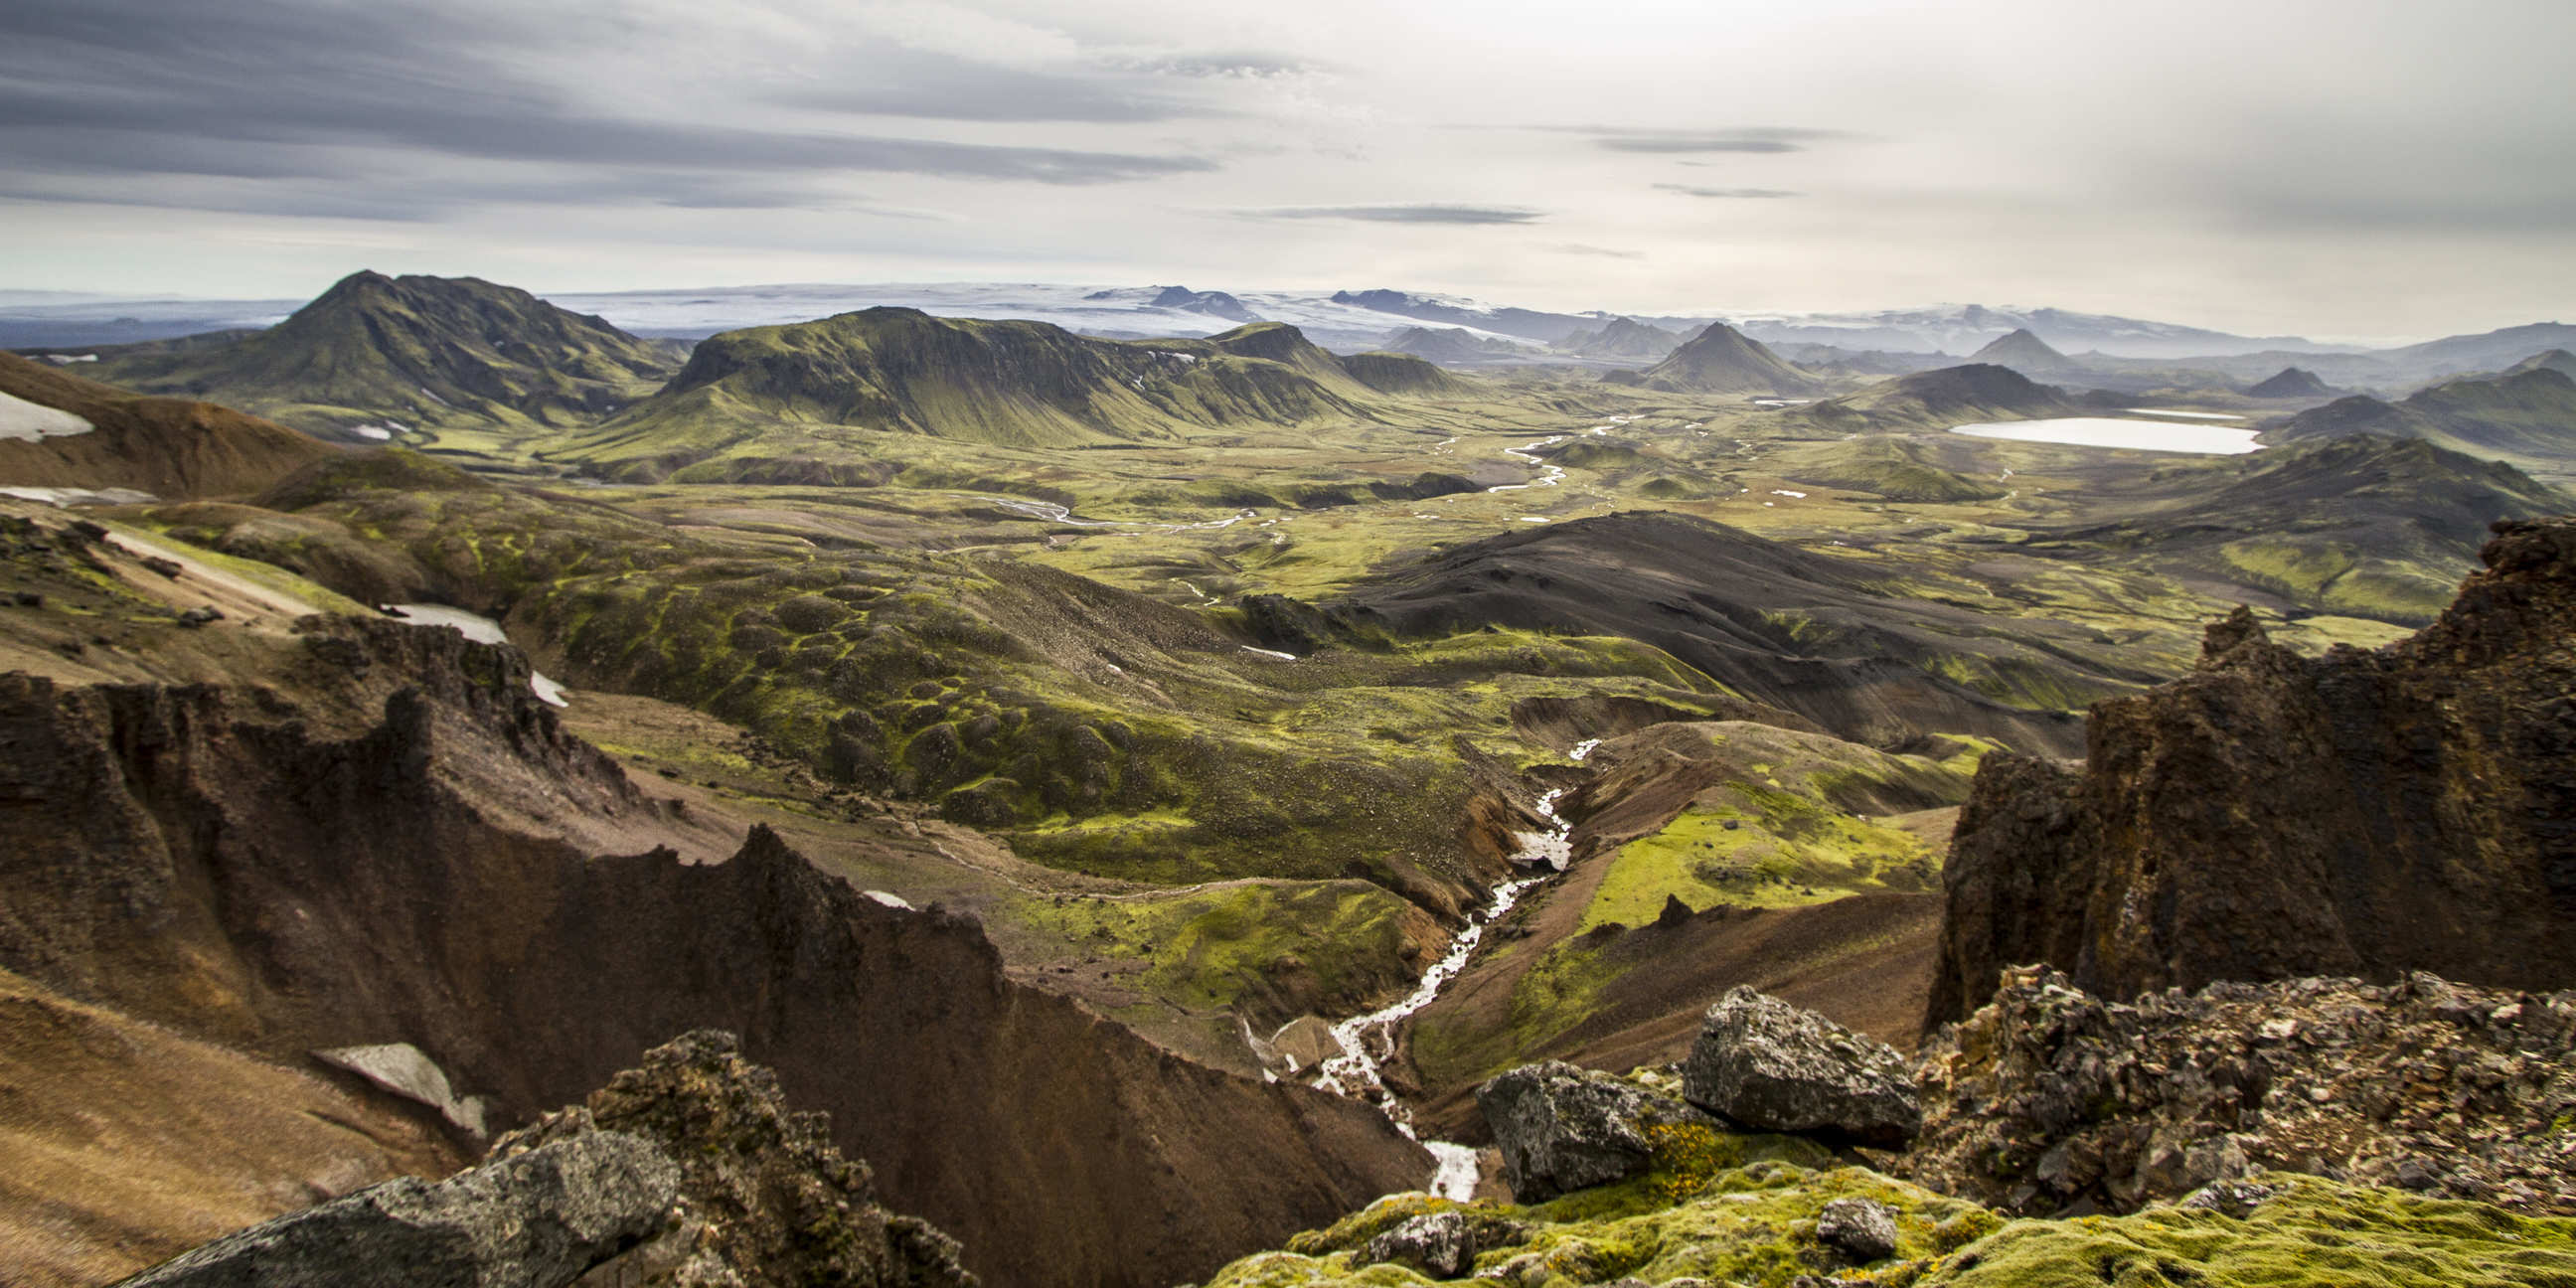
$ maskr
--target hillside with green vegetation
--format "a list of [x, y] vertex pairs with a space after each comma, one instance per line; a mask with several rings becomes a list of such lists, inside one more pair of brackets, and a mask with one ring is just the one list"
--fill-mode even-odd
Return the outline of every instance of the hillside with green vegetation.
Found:
[[813, 474], [867, 473], [869, 463], [902, 459], [909, 435], [990, 447], [1055, 449], [1185, 441], [1381, 420], [1391, 395], [1457, 393], [1456, 379], [1385, 354], [1347, 366], [1281, 323], [1254, 323], [1205, 339], [1114, 341], [1085, 338], [1046, 323], [936, 318], [911, 309], [878, 308], [807, 323], [729, 332], [701, 342], [684, 368], [659, 393], [547, 457], [622, 479], [678, 478], [704, 482], [776, 475], [794, 461]]
[[599, 318], [569, 312], [518, 289], [469, 278], [397, 277], [364, 271], [349, 276], [273, 328], [203, 341], [179, 340], [101, 351], [96, 377], [143, 392], [183, 395], [249, 410], [314, 435], [354, 443], [396, 441], [460, 459], [505, 462], [530, 442], [543, 442], [590, 423], [650, 393], [677, 365], [672, 348], [624, 333]]
[[2509, 461], [2549, 478], [2576, 479], [2576, 378], [2540, 360], [2501, 376], [2457, 379], [2433, 385], [2394, 403], [2363, 395], [2347, 397], [2266, 426], [2266, 439], [2284, 442], [2365, 434], [2423, 439], [2456, 452]]

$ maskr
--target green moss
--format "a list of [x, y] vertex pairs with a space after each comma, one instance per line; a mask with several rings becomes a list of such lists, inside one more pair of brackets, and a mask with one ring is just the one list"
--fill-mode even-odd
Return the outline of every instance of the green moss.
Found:
[[2013, 1222], [1921, 1282], [1975, 1288], [2220, 1288], [2499, 1288], [2576, 1284], [2576, 1219], [2519, 1217], [2486, 1205], [2425, 1198], [2398, 1191], [2345, 1186], [2316, 1178], [2273, 1175], [2267, 1181], [2287, 1188], [2242, 1220], [2219, 1214], [2162, 1208], [2122, 1217]]

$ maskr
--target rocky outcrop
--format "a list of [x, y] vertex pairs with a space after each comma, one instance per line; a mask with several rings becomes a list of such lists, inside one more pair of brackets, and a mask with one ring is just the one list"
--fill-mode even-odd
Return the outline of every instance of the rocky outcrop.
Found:
[[1810, 1135], [1831, 1143], [1891, 1148], [1904, 1145], [1920, 1127], [1920, 1112], [1905, 1059], [1888, 1047], [1855, 1034], [1831, 1021], [1745, 986], [1733, 990], [1707, 1012], [1699, 1035], [1683, 1068], [1684, 1094], [1691, 1103], [1736, 1124], [1760, 1130]]
[[0, 964], [69, 994], [198, 1036], [293, 1061], [316, 1049], [407, 1041], [438, 1061], [457, 1091], [488, 1097], [500, 1127], [585, 1094], [674, 1032], [730, 1028], [798, 1103], [830, 1111], [834, 1144], [873, 1163], [880, 1193], [964, 1240], [971, 1269], [1008, 1284], [1163, 1284], [1203, 1275], [1226, 1259], [1430, 1176], [1433, 1161], [1370, 1108], [1297, 1085], [1266, 1085], [1177, 1058], [1067, 999], [1015, 983], [973, 920], [885, 907], [819, 870], [764, 828], [740, 840], [695, 832], [560, 726], [526, 688], [527, 664], [513, 651], [391, 623], [317, 623], [273, 686], [59, 685], [27, 675], [0, 676]]
[[2527, 1212], [2576, 1214], [2576, 1144], [2568, 1115], [2576, 1106], [2576, 992], [2517, 994], [2456, 985], [2422, 973], [2384, 987], [2342, 977], [2212, 985], [2193, 995], [2164, 990], [2122, 1005], [2081, 992], [2056, 970], [2012, 971], [1993, 1001], [1926, 1049], [1920, 1071], [1927, 1119], [1921, 1140], [1894, 1170], [1943, 1191], [2026, 1214], [2089, 1209], [2128, 1211], [2270, 1169], [2483, 1201]]
[[958, 1244], [922, 1220], [887, 1213], [875, 1203], [870, 1168], [845, 1156], [830, 1142], [828, 1114], [790, 1112], [773, 1072], [743, 1060], [733, 1034], [702, 1029], [646, 1053], [640, 1067], [620, 1073], [580, 1105], [558, 1111], [495, 1144], [493, 1158], [511, 1160], [596, 1139], [629, 1136], [650, 1142], [677, 1166], [677, 1214], [669, 1229], [652, 1244], [627, 1255], [621, 1268], [649, 1283], [741, 1285], [750, 1288], [830, 1284], [872, 1288], [974, 1288], [977, 1280], [960, 1265]]
[[663, 1229], [678, 1191], [678, 1170], [660, 1149], [629, 1134], [594, 1132], [466, 1171], [437, 1185], [408, 1176], [230, 1235], [122, 1282], [121, 1288], [478, 1288], [558, 1288]]
[[1503, 1156], [1506, 1183], [1517, 1203], [1537, 1203], [1571, 1190], [1612, 1182], [1645, 1172], [1652, 1166], [1655, 1146], [1650, 1130], [1665, 1125], [1714, 1124], [1688, 1105], [1610, 1074], [1587, 1070], [1557, 1060], [1519, 1067], [1491, 1079], [1477, 1090], [1477, 1103]]
[[2212, 627], [2196, 673], [2141, 695], [2095, 704], [2082, 767], [2005, 754], [1986, 757], [1959, 823], [1945, 876], [1947, 911], [1929, 1022], [1959, 1020], [1983, 1002], [2008, 964], [2048, 962], [2084, 989], [2120, 1000], [2164, 988], [2337, 972], [2388, 980], [2415, 968], [2488, 985], [2537, 988], [2576, 984], [2576, 519], [2500, 523], [2453, 605], [2422, 634], [2373, 652], [2341, 647], [2308, 659], [2274, 645], [2244, 611]]
[[498, 1142], [484, 1162], [435, 1185], [409, 1176], [215, 1240], [128, 1281], [137, 1288], [248, 1288], [252, 1285], [471, 1285], [475, 1288], [548, 1288], [573, 1282], [706, 1288], [797, 1288], [818, 1283], [860, 1288], [976, 1288], [954, 1241], [918, 1219], [891, 1215], [874, 1204], [867, 1165], [842, 1156], [829, 1140], [826, 1115], [789, 1112], [773, 1072], [742, 1060], [733, 1035], [708, 1029], [647, 1052], [641, 1067], [620, 1073], [582, 1104], [552, 1114]]

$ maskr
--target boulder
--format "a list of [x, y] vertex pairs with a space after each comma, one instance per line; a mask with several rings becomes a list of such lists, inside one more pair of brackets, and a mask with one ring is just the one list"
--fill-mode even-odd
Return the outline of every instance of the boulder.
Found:
[[1538, 1202], [1572, 1190], [1616, 1181], [1646, 1171], [1652, 1162], [1653, 1143], [1647, 1129], [1663, 1124], [1714, 1124], [1686, 1104], [1619, 1078], [1555, 1060], [1519, 1067], [1491, 1079], [1477, 1090], [1477, 1101], [1503, 1156], [1506, 1183], [1518, 1203]]
[[1898, 1244], [1898, 1233], [1893, 1213], [1884, 1205], [1868, 1199], [1847, 1197], [1830, 1201], [1820, 1213], [1816, 1233], [1818, 1240], [1839, 1250], [1856, 1264], [1865, 1264], [1893, 1256]]
[[1809, 1135], [1831, 1144], [1900, 1148], [1920, 1130], [1921, 1113], [1908, 1063], [1895, 1051], [1816, 1014], [1741, 985], [1710, 1008], [1684, 1066], [1684, 1096], [1693, 1104], [1732, 1122], [1756, 1129]]
[[216, 1240], [123, 1282], [123, 1288], [542, 1288], [565, 1284], [666, 1228], [679, 1192], [679, 1171], [659, 1149], [634, 1135], [594, 1132], [466, 1171], [439, 1184], [404, 1177]]
[[1452, 1209], [1411, 1217], [1374, 1237], [1364, 1248], [1358, 1261], [1364, 1264], [1393, 1263], [1411, 1268], [1436, 1279], [1456, 1279], [1471, 1266], [1474, 1250], [1468, 1215]]

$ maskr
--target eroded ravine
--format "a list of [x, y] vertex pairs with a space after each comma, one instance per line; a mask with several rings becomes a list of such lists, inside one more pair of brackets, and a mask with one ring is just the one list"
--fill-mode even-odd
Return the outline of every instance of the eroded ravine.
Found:
[[[1394, 1055], [1394, 1027], [1431, 1003], [1464, 968], [1481, 942], [1484, 930], [1507, 914], [1525, 891], [1564, 871], [1571, 856], [1571, 824], [1558, 816], [1554, 807], [1565, 788], [1542, 793], [1533, 810], [1550, 824], [1547, 831], [1516, 834], [1521, 846], [1510, 859], [1534, 874], [1497, 885], [1487, 905], [1451, 941], [1445, 954], [1426, 971], [1412, 992], [1395, 1004], [1335, 1023], [1330, 1032], [1341, 1053], [1322, 1062], [1312, 1080], [1313, 1086], [1369, 1102], [1382, 1110], [1401, 1133], [1418, 1140], [1408, 1108], [1383, 1084], [1381, 1063]], [[1451, 1142], [1422, 1140], [1421, 1144], [1439, 1161], [1430, 1189], [1443, 1197], [1461, 1201], [1471, 1198], [1480, 1178], [1476, 1149]]]

